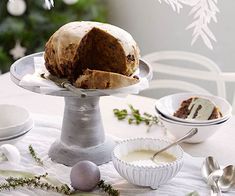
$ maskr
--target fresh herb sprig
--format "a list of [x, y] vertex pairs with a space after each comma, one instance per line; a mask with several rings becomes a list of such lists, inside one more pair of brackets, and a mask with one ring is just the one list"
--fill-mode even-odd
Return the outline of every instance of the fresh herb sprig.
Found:
[[185, 196], [200, 196], [198, 192], [197, 191], [194, 191], [189, 193]]
[[[0, 183], [0, 192], [6, 190], [10, 191], [18, 188], [23, 187], [39, 189], [47, 191], [51, 191], [66, 195], [72, 195], [78, 191], [71, 188], [66, 184], [57, 185], [55, 185], [48, 183], [46, 179], [48, 177], [48, 173], [46, 173], [42, 175], [37, 175], [30, 177], [20, 177], [16, 178], [14, 177], [10, 177], [5, 179], [6, 183]], [[100, 180], [97, 186], [100, 189], [110, 196], [118, 196], [120, 195], [119, 191], [114, 189], [110, 184], [105, 184], [104, 180]]]
[[118, 196], [120, 195], [119, 191], [115, 189], [109, 184], [105, 184], [105, 181], [104, 180], [100, 180], [98, 184], [98, 187], [101, 189], [110, 196]]
[[30, 144], [28, 148], [30, 153], [32, 157], [38, 164], [43, 165], [43, 161], [38, 157], [33, 147], [32, 148], [32, 144], [31, 146]]
[[15, 189], [19, 187], [26, 187], [37, 188], [49, 191], [53, 191], [59, 193], [67, 195], [71, 195], [74, 192], [68, 185], [64, 184], [60, 186], [58, 186], [52, 185], [47, 182], [45, 182], [40, 179], [45, 178], [46, 178], [48, 174], [46, 173], [43, 175], [35, 176], [31, 178], [16, 178], [10, 177], [6, 179], [6, 183], [4, 183], [0, 184], [0, 191], [7, 190]]
[[[0, 191], [6, 190], [10, 190], [15, 189], [19, 187], [24, 187], [37, 188], [48, 191], [52, 191], [66, 195], [70, 195], [74, 193], [76, 190], [71, 189], [67, 184], [62, 184], [64, 185], [57, 186], [50, 184], [41, 178], [46, 178], [48, 175], [48, 173], [44, 173], [46, 174], [31, 177], [27, 177], [23, 178], [21, 177], [17, 178], [11, 177], [5, 179], [7, 183], [1, 183], [0, 186]], [[110, 196], [118, 196], [120, 195], [119, 191], [114, 189], [110, 184], [105, 184], [104, 180], [100, 180], [97, 186], [99, 188]], [[43, 165], [43, 163], [41, 159], [37, 157], [36, 153], [31, 144], [28, 148], [31, 155], [35, 160], [39, 164]]]
[[160, 124], [161, 123], [158, 118], [158, 117], [145, 112], [146, 113], [141, 114], [139, 110], [134, 108], [132, 105], [128, 105], [130, 110], [130, 112], [129, 112], [125, 109], [113, 109], [114, 114], [117, 118], [119, 120], [123, 120], [127, 119], [129, 124], [134, 124], [138, 125], [143, 122], [144, 123], [148, 126], [148, 130], [146, 131], [149, 131], [152, 126], [152, 125], [156, 124]]

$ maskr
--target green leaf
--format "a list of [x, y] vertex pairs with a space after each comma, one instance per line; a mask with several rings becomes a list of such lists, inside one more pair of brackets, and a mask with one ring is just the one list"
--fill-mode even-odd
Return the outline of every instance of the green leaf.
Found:
[[[10, 177], [19, 178], [33, 178], [36, 174], [28, 172], [21, 171], [9, 170], [0, 170], [0, 176], [2, 176], [6, 178]], [[59, 186], [63, 185], [64, 183], [61, 182], [55, 178], [49, 177], [45, 178], [45, 180], [49, 183], [54, 185]]]
[[10, 177], [14, 177], [16, 178], [20, 177], [27, 178], [32, 178], [35, 174], [27, 172], [18, 171], [10, 170], [0, 170], [0, 176], [2, 176], [6, 178]]
[[189, 193], [185, 196], [200, 196], [198, 192], [197, 191], [194, 191]]
[[118, 109], [113, 109], [113, 112], [115, 116], [116, 116], [118, 120], [123, 120], [127, 119], [128, 123], [130, 124], [134, 124], [138, 125], [142, 123], [145, 123], [148, 127], [147, 131], [149, 131], [152, 126], [152, 125], [157, 124], [161, 124], [157, 116], [152, 116], [151, 114], [145, 113], [141, 114], [139, 110], [134, 108], [131, 104], [127, 105], [129, 106], [130, 112], [128, 113], [129, 112], [125, 109], [120, 110]]
[[[0, 176], [7, 178], [11, 177], [16, 178], [32, 178], [36, 175], [33, 173], [21, 171], [7, 170], [0, 170]], [[51, 184], [57, 186], [61, 186], [65, 184], [61, 182], [55, 178], [49, 177], [47, 177], [43, 179], [45, 180], [45, 181]], [[70, 195], [77, 196], [96, 196], [100, 194], [93, 193], [77, 192], [74, 193]]]

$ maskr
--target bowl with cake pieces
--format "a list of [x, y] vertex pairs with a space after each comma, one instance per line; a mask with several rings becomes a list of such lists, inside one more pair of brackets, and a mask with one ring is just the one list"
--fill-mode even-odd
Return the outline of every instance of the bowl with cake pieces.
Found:
[[223, 98], [217, 96], [209, 95], [194, 93], [177, 93], [160, 98], [156, 103], [155, 107], [158, 115], [165, 127], [171, 134], [177, 138], [182, 136], [192, 128], [198, 128], [198, 133], [191, 138], [185, 141], [189, 143], [197, 143], [205, 141], [207, 139], [220, 129], [222, 128], [224, 124], [228, 122], [228, 121], [232, 115], [232, 108], [229, 102]]

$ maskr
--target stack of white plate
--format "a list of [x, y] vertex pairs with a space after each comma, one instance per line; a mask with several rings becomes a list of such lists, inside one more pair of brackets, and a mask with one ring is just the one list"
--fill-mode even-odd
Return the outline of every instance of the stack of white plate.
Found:
[[33, 119], [32, 119], [28, 110], [20, 106], [15, 105], [1, 104], [0, 105], [0, 144], [9, 143], [11, 144], [16, 142], [19, 140], [24, 136], [33, 128], [34, 124]]
[[[193, 93], [177, 93], [179, 94], [174, 94], [163, 97], [156, 102], [156, 111], [159, 117], [168, 131], [177, 138], [182, 136], [192, 128], [198, 128], [198, 133], [194, 136], [185, 142], [192, 143], [198, 143], [204, 141], [212, 135], [218, 130], [231, 118], [232, 114], [232, 108], [230, 104], [224, 99], [220, 97], [216, 96], [208, 95]], [[222, 114], [222, 117], [217, 119], [207, 120], [184, 119], [173, 116], [173, 115], [180, 107], [181, 103], [186, 100], [192, 97], [199, 97], [207, 99], [213, 102], [219, 109]]]

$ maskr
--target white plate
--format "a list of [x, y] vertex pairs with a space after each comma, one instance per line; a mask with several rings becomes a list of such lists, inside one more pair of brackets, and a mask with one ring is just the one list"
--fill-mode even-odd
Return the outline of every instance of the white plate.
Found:
[[14, 144], [20, 140], [24, 138], [23, 137], [33, 128], [29, 128], [31, 129], [25, 130], [15, 135], [10, 136], [8, 137], [0, 138], [0, 145], [5, 144]]
[[[155, 105], [156, 109], [160, 113], [164, 115], [166, 117], [173, 120], [188, 123], [193, 123], [197, 124], [197, 123], [201, 124], [206, 123], [212, 123], [222, 121], [226, 119], [230, 116], [232, 112], [232, 108], [230, 104], [224, 99], [220, 97], [216, 96], [208, 95], [193, 93], [177, 93], [179, 94], [174, 94], [163, 97], [158, 100]], [[191, 97], [200, 97], [208, 99], [215, 103], [215, 104], [220, 110], [223, 116], [223, 117], [217, 119], [207, 120], [201, 120], [187, 119], [183, 119], [173, 116], [174, 112], [176, 112], [180, 107], [181, 103], [185, 100], [189, 99]]]
[[13, 136], [19, 134], [20, 134], [26, 130], [32, 129], [32, 128], [34, 124], [33, 120], [30, 115], [29, 111], [23, 107], [15, 105], [4, 104], [0, 104], [0, 138], [4, 138]]
[[172, 124], [180, 125], [185, 126], [201, 127], [209, 126], [218, 125], [223, 123], [230, 119], [233, 116], [231, 115], [224, 119], [220, 121], [213, 122], [203, 123], [189, 123], [180, 121], [176, 121], [161, 114], [162, 113], [157, 113], [159, 118]]
[[[54, 85], [45, 87], [36, 80], [36, 82], [31, 85], [27, 86], [21, 86], [20, 83], [23, 77], [28, 74], [32, 75], [35, 71], [34, 60], [35, 56], [37, 58], [43, 58], [44, 52], [38, 52], [40, 53], [35, 53], [24, 57], [20, 59], [13, 63], [10, 69], [11, 79], [15, 84], [26, 89], [37, 93], [58, 96], [71, 97], [79, 97], [76, 94], [64, 88], [55, 88]], [[148, 85], [148, 81], [150, 81], [152, 77], [153, 72], [151, 67], [148, 63], [141, 59], [140, 58], [139, 68], [137, 72], [136, 73], [139, 78], [140, 78], [140, 82], [137, 83], [126, 87], [114, 89], [79, 89], [86, 93], [88, 97], [99, 96], [101, 96], [113, 94], [123, 94], [121, 93], [128, 94], [135, 93], [138, 91], [145, 89]]]

